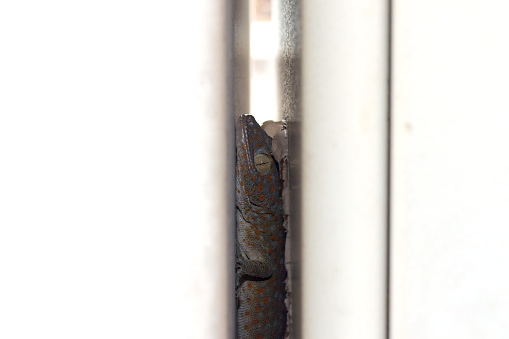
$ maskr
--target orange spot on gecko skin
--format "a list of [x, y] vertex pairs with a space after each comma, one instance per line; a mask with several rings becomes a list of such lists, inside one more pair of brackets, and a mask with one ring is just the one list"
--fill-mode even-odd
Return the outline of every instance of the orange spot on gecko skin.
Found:
[[275, 199], [271, 196], [269, 199], [270, 202], [271, 200], [271, 202]]
[[248, 288], [251, 288], [252, 287], [252, 283], [248, 283]]
[[256, 147], [261, 147], [261, 143], [259, 142], [257, 142], [256, 145]]
[[257, 220], [257, 218], [253, 216], [253, 217], [250, 218], [253, 220]]
[[247, 172], [244, 174], [245, 178], [249, 177], [248, 176], [248, 173]]
[[259, 138], [258, 135], [255, 134], [254, 137], [254, 139], [258, 139]]
[[259, 235], [260, 233], [260, 232], [257, 228], [255, 231], [255, 234]]
[[263, 292], [263, 288], [258, 288], [257, 287], [256, 292], [261, 293]]
[[251, 327], [248, 325], [244, 325], [244, 329], [247, 330]]
[[268, 301], [268, 297], [264, 297], [262, 300], [263, 303], [267, 303]]
[[271, 185], [270, 188], [270, 192], [272, 193], [274, 189], [274, 185]]
[[262, 225], [264, 227], [268, 227], [268, 223], [267, 222], [263, 222]]
[[248, 297], [246, 300], [247, 302], [251, 302], [251, 298]]
[[267, 315], [264, 319], [265, 323], [266, 322], [270, 319], [269, 318]]
[[254, 318], [252, 322], [256, 324], [260, 321], [256, 318]]
[[270, 182], [272, 179], [271, 175], [268, 175], [267, 180], [268, 181]]
[[264, 199], [264, 195], [262, 194], [261, 193], [258, 197], [258, 198], [260, 201]]
[[260, 191], [262, 187], [261, 182], [259, 185], [258, 183], [257, 191]]
[[245, 313], [246, 316], [249, 316], [250, 314], [249, 310], [248, 312], [247, 310]]
[[243, 152], [241, 155], [242, 158], [245, 158], [245, 156]]
[[244, 165], [241, 165], [242, 170], [244, 171], [245, 169]]
[[253, 175], [252, 178], [253, 181], [257, 180], [256, 179], [256, 175]]
[[256, 308], [255, 306], [255, 311], [258, 312], [260, 312], [261, 308], [262, 307], [257, 306]]
[[243, 186], [244, 186], [243, 181], [240, 181], [240, 185]]
[[257, 339], [264, 339], [264, 336], [259, 334], [256, 334], [254, 338]]
[[237, 189], [237, 193], [240, 193], [240, 190]]

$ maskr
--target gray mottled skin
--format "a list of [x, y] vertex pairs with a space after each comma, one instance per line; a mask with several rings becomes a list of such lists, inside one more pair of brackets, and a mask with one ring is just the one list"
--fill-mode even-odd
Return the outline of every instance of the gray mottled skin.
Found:
[[[251, 338], [257, 339], [266, 338], [283, 338], [286, 330], [285, 283], [286, 273], [284, 261], [285, 232], [282, 225], [283, 215], [280, 194], [278, 166], [270, 154], [272, 140], [249, 114], [238, 118], [236, 126], [236, 140], [237, 162], [236, 168], [237, 242], [236, 290], [237, 304], [237, 334], [240, 339]], [[257, 154], [266, 154], [270, 168], [264, 174], [255, 166], [254, 161]]]

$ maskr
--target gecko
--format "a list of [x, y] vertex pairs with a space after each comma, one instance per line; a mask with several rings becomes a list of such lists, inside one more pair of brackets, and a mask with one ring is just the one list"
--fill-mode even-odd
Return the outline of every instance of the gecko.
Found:
[[236, 125], [236, 278], [237, 322], [237, 338], [242, 339], [283, 338], [285, 334], [287, 314], [285, 303], [285, 280], [287, 275], [284, 263], [285, 231], [283, 227], [283, 213], [280, 193], [278, 165], [270, 153], [272, 141], [251, 115], [243, 115], [238, 118]]

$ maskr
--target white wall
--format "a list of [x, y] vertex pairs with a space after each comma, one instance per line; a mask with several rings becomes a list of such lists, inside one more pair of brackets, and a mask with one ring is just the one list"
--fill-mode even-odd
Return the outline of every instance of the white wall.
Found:
[[302, 338], [347, 338], [380, 339], [385, 337], [386, 217], [387, 141], [387, 8], [384, 2], [367, 0], [331, 1], [302, 2], [302, 190], [301, 279], [302, 293], [300, 302]]
[[509, 5], [501, 1], [457, 1], [453, 0], [425, 1], [394, 0], [393, 101], [393, 163], [391, 315], [392, 339], [415, 338], [509, 338], [509, 227], [509, 132], [509, 107], [507, 98], [509, 91], [509, 23], [507, 16]]
[[233, 11], [228, 0], [189, 2], [96, 0], [75, 2], [50, 0], [3, 2], [0, 8], [0, 296], [0, 338], [224, 338], [233, 333], [233, 293], [233, 152], [231, 83]]

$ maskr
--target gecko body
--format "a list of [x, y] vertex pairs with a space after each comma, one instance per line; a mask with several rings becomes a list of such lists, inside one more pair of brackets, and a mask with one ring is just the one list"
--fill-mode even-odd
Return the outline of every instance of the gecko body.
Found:
[[280, 193], [278, 167], [270, 152], [272, 140], [250, 115], [244, 115], [238, 118], [236, 126], [236, 205], [237, 249], [236, 260], [237, 335], [239, 339], [283, 338], [285, 334], [287, 313], [285, 302], [285, 287], [286, 271], [284, 263], [285, 232], [283, 228], [283, 214]]

